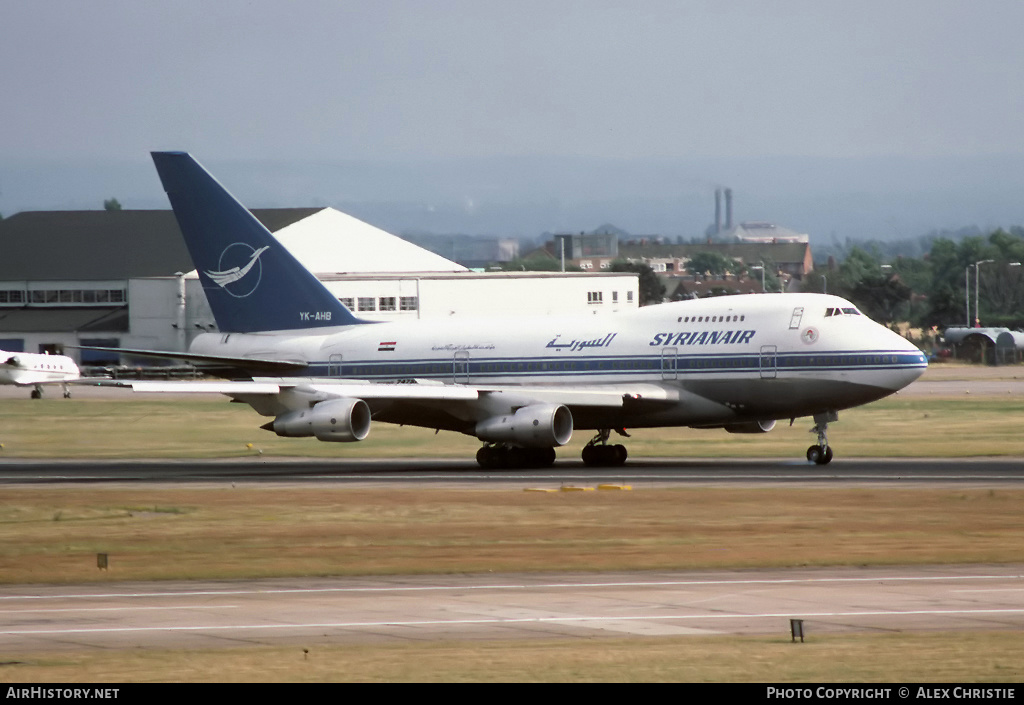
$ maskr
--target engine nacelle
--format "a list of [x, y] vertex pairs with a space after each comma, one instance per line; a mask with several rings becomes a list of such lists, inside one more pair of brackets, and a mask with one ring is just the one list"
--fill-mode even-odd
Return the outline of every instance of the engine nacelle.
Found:
[[308, 410], [294, 411], [277, 417], [274, 421], [263, 426], [266, 430], [273, 430], [278, 436], [293, 437], [304, 437], [315, 436], [318, 440], [332, 442], [352, 442], [364, 440], [369, 433], [371, 417], [368, 405], [361, 399], [344, 398], [325, 401], [317, 404]]
[[571, 413], [565, 406], [550, 404], [537, 404], [519, 408], [512, 414], [492, 417], [478, 423], [475, 428], [475, 434], [479, 439], [490, 442], [507, 442], [526, 447], [549, 447], [565, 445], [571, 437], [573, 429], [573, 421]]
[[753, 434], [766, 433], [774, 429], [777, 420], [768, 420], [764, 421], [755, 421], [724, 425], [724, 429], [729, 433], [748, 434]]

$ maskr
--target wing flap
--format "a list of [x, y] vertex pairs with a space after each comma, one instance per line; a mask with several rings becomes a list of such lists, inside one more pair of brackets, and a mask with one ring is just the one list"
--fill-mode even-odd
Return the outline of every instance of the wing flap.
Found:
[[150, 381], [116, 380], [104, 383], [109, 386], [127, 387], [136, 392], [198, 394], [249, 395], [274, 395], [289, 389], [301, 388], [305, 392], [331, 397], [345, 397], [369, 400], [418, 401], [474, 401], [486, 396], [509, 398], [515, 403], [554, 403], [574, 407], [620, 408], [629, 403], [675, 401], [674, 392], [657, 385], [624, 385], [584, 388], [517, 386], [472, 386], [441, 384], [375, 383], [352, 380], [332, 380], [301, 378], [258, 378], [252, 381]]
[[221, 394], [230, 396], [243, 395], [273, 395], [289, 389], [300, 388], [305, 392], [320, 393], [328, 397], [347, 397], [365, 399], [398, 400], [475, 400], [480, 396], [475, 388], [450, 385], [381, 384], [363, 382], [333, 382], [305, 379], [282, 379], [273, 381], [262, 379], [254, 381], [153, 381], [118, 380], [107, 382], [104, 386], [126, 387], [141, 393]]
[[671, 401], [675, 399], [671, 391], [656, 385], [636, 384], [593, 387], [579, 387], [569, 388], [556, 386], [548, 387], [520, 386], [488, 387], [479, 387], [481, 394], [513, 396], [538, 402], [562, 404], [569, 407], [587, 407], [620, 408], [627, 403], [647, 401]]

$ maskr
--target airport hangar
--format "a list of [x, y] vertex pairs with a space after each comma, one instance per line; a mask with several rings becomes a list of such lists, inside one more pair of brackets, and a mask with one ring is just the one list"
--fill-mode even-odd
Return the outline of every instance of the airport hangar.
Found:
[[[105, 366], [140, 362], [117, 359], [109, 353], [76, 349], [71, 346], [123, 347], [184, 352], [196, 334], [218, 330], [171, 210], [117, 210], [109, 211], [25, 211], [0, 221], [0, 350], [65, 353], [85, 365]], [[593, 314], [637, 308], [639, 297], [638, 277], [631, 273], [476, 272], [331, 208], [253, 209], [254, 215], [357, 316], [372, 320], [395, 320], [452, 316], [488, 316]]]

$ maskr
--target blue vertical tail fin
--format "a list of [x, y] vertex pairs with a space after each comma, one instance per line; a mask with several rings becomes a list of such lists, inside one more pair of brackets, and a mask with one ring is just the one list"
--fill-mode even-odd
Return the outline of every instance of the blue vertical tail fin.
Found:
[[357, 318], [307, 269], [290, 254], [258, 220], [187, 152], [152, 152], [154, 163], [175, 215], [218, 326], [223, 332], [250, 332], [315, 328], [367, 323]]

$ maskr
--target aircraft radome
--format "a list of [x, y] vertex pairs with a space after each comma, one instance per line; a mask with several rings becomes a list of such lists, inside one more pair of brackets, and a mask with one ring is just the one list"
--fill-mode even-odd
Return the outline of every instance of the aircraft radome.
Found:
[[[549, 466], [576, 429], [596, 432], [581, 454], [587, 465], [621, 465], [628, 455], [623, 445], [609, 443], [612, 432], [655, 427], [720, 428], [733, 433], [767, 433], [780, 418], [813, 417], [818, 441], [806, 451], [807, 460], [825, 465], [834, 457], [826, 432], [841, 410], [878, 400], [912, 383], [928, 366], [924, 354], [904, 338], [867, 318], [847, 299], [821, 294], [751, 294], [669, 303], [608, 315], [474, 319], [456, 318], [379, 323], [357, 319], [187, 152], [157, 152], [152, 154], [220, 331], [197, 336], [186, 353], [157, 353], [218, 368], [226, 382], [124, 382], [139, 391], [193, 391], [225, 394], [272, 419], [262, 427], [287, 437], [314, 437], [322, 441], [349, 442], [365, 440], [374, 421], [465, 433], [484, 442], [476, 457], [483, 467]], [[121, 350], [137, 355], [154, 351]]]

